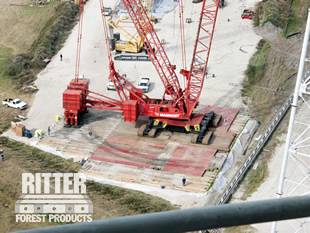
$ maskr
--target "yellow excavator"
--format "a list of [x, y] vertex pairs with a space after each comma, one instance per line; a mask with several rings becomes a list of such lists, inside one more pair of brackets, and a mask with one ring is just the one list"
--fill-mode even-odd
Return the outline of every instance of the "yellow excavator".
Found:
[[[128, 53], [139, 53], [143, 51], [144, 47], [144, 38], [142, 38], [138, 35], [133, 35], [126, 30], [121, 26], [121, 19], [114, 21], [112, 19], [108, 19], [107, 21], [109, 26], [119, 32], [119, 37], [114, 35], [117, 35], [113, 33], [115, 41], [115, 51], [119, 53], [123, 52]], [[120, 36], [124, 37], [126, 40], [121, 39]]]

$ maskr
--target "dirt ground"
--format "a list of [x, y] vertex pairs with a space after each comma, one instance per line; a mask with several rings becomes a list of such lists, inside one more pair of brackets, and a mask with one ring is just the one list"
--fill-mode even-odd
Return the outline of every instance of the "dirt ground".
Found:
[[[51, 1], [51, 4], [40, 7], [39, 11], [37, 6], [32, 6], [29, 0], [19, 0], [9, 1], [1, 0], [0, 3], [1, 8], [0, 9], [0, 47], [10, 49], [13, 54], [23, 53], [28, 51], [32, 45], [33, 41], [37, 39], [39, 34], [45, 25], [48, 21], [53, 15], [55, 6], [59, 5], [60, 1]], [[10, 25], [10, 29], [8, 30], [8, 25]], [[22, 40], [19, 38], [23, 38]]]

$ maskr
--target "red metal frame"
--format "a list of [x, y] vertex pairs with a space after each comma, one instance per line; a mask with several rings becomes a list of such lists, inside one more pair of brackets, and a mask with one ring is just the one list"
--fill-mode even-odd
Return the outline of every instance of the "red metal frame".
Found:
[[220, 0], [213, 1], [203, 1], [198, 30], [190, 71], [188, 75], [187, 87], [185, 93], [186, 105], [188, 109], [188, 114], [191, 114], [198, 103], [201, 92], [204, 84], [204, 80], [207, 72], [207, 67], [209, 59], [216, 21]]

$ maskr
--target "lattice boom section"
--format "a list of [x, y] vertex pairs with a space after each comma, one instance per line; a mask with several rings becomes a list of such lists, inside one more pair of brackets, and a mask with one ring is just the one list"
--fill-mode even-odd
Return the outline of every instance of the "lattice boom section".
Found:
[[[202, 5], [202, 9], [198, 31], [198, 34], [194, 49], [193, 59], [191, 65], [190, 76], [188, 80], [187, 93], [188, 103], [197, 103], [200, 96], [203, 85], [208, 63], [210, 51], [211, 46], [215, 27], [219, 4], [219, 0], [205, 0]], [[195, 104], [191, 104], [190, 108], [190, 112], [192, 112]]]

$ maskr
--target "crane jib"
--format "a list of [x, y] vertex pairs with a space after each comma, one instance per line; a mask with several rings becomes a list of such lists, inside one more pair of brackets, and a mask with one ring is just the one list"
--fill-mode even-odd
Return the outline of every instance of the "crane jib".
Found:
[[207, 69], [214, 32], [220, 0], [208, 0], [210, 1], [204, 0], [202, 6], [198, 29], [197, 36], [195, 43], [193, 55], [189, 75], [187, 82], [187, 86], [185, 91], [187, 107], [189, 110], [189, 114], [193, 111], [199, 100], [200, 95], [202, 90]]

